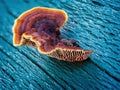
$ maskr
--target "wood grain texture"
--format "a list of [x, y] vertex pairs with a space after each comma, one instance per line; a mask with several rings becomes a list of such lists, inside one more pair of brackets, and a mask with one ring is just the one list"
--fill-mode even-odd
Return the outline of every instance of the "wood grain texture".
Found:
[[[38, 90], [42, 89], [49, 90], [60, 90], [64, 89], [71, 90], [77, 89], [78, 90], [120, 90], [120, 0], [105, 0], [107, 1], [99, 0], [60, 0], [62, 1], [53, 0], [0, 0], [0, 11], [1, 9], [0, 16], [0, 90], [19, 90], [23, 89]], [[12, 38], [13, 36], [12, 31], [12, 27], [16, 18], [23, 12], [37, 6], [48, 7], [52, 8], [56, 8], [65, 10], [68, 14], [69, 18], [66, 24], [61, 30], [63, 36], [67, 38], [71, 38], [77, 41], [77, 42], [82, 48], [94, 50], [94, 52], [90, 58], [86, 61], [80, 63], [74, 62], [76, 63], [70, 63], [51, 58], [39, 53], [36, 48], [28, 47], [14, 47]]]

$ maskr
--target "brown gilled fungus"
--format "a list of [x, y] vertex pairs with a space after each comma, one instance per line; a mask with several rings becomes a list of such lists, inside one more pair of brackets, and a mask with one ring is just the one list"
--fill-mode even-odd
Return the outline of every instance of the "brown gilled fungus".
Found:
[[25, 12], [21, 15], [15, 20], [15, 23], [13, 27], [13, 35], [14, 33], [13, 40], [14, 46], [29, 45], [33, 46], [38, 48], [39, 52], [58, 59], [72, 62], [73, 61], [81, 61], [87, 59], [93, 51], [91, 50], [84, 50], [80, 48], [78, 44], [73, 40], [71, 40], [65, 39], [60, 36], [60, 27], [64, 25], [66, 22], [68, 17], [66, 13], [62, 10], [57, 9], [45, 8], [37, 7], [35, 8], [34, 8]]

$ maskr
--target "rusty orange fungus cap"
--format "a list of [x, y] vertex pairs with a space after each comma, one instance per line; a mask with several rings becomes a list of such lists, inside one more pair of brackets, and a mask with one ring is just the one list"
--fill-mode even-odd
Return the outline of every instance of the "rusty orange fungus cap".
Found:
[[30, 45], [31, 46], [37, 47], [39, 51], [40, 52], [49, 56], [52, 57], [62, 60], [73, 62], [71, 61], [79, 61], [86, 60], [90, 55], [93, 51], [91, 50], [84, 50], [80, 48], [78, 44], [73, 40], [71, 40], [65, 39], [60, 36], [60, 27], [64, 25], [66, 22], [68, 18], [68, 17], [65, 11], [57, 9], [48, 8], [40, 7], [36, 7], [34, 8], [29, 10], [25, 12], [21, 15], [15, 20], [15, 23], [13, 27], [13, 42], [14, 46]]

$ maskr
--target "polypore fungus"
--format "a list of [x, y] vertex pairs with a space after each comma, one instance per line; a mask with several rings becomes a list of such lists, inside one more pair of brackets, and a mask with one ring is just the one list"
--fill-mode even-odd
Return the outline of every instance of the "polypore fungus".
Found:
[[21, 15], [15, 20], [15, 23], [13, 27], [13, 42], [14, 46], [30, 45], [38, 48], [39, 52], [58, 59], [72, 62], [73, 61], [81, 61], [87, 59], [93, 51], [91, 50], [84, 50], [80, 48], [78, 44], [73, 40], [71, 40], [65, 39], [60, 37], [60, 27], [64, 25], [66, 22], [68, 17], [66, 13], [62, 10], [57, 9], [45, 8], [41, 7], [37, 7], [35, 8], [34, 8], [25, 12]]

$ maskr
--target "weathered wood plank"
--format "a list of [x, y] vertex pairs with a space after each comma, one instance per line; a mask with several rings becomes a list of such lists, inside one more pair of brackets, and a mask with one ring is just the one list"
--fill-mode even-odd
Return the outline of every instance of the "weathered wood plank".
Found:
[[[49, 88], [53, 82], [52, 80], [49, 80], [49, 76], [47, 75], [42, 71], [41, 72], [41, 68], [39, 71], [39, 68], [31, 62], [24, 56], [18, 52], [16, 52], [13, 48], [8, 45], [7, 44], [8, 48], [7, 46], [4, 50], [0, 49], [1, 53], [1, 55], [4, 57], [0, 59], [2, 60], [1, 62], [1, 64], [3, 60], [4, 61], [2, 67], [1, 67], [4, 71], [8, 70], [9, 72], [8, 73], [13, 76], [10, 76], [15, 79], [13, 80], [17, 83], [16, 84], [18, 83], [19, 84], [23, 87], [21, 87], [20, 88], [25, 87], [21, 84], [23, 83], [20, 83], [20, 80], [22, 80], [22, 82], [25, 83], [26, 87], [30, 88], [29, 87], [29, 86], [32, 82], [32, 84], [34, 83], [42, 85], [43, 88]], [[13, 71], [9, 71], [9, 68], [11, 70], [11, 67], [10, 66], [7, 66], [7, 62], [5, 66], [4, 63], [5, 65], [5, 59], [8, 63], [8, 65], [11, 64], [9, 65], [13, 66], [12, 69], [16, 69], [14, 71], [12, 70]], [[8, 50], [9, 50], [12, 49], [13, 51], [5, 53], [7, 49]], [[60, 85], [59, 87], [58, 85], [54, 83], [54, 85], [57, 89], [58, 86], [60, 89]], [[3, 43], [1, 39], [0, 41], [5, 45], [7, 45], [4, 42], [3, 40]], [[11, 54], [14, 56], [9, 55]], [[12, 63], [13, 65], [11, 65]], [[19, 56], [21, 57], [18, 57]], [[27, 81], [28, 80], [30, 81]], [[46, 81], [47, 80], [49, 81]]]
[[[120, 17], [119, 19], [120, 14], [119, 12], [120, 4], [119, 0], [113, 1], [114, 0], [109, 1], [89, 0], [69, 0], [69, 2], [66, 0], [59, 1], [53, 0], [44, 1], [40, 0], [16, 0], [18, 1], [11, 0], [12, 4], [6, 0], [1, 0], [0, 6], [1, 10], [0, 17], [1, 17], [0, 22], [0, 64], [0, 89], [81, 89], [85, 89], [85, 90], [89, 89], [93, 90], [94, 89], [120, 89], [120, 76], [119, 78], [120, 70], [120, 52], [119, 54], [120, 46], [120, 39], [119, 41], [120, 35]], [[12, 31], [11, 29], [14, 23], [15, 18], [17, 18], [22, 12], [36, 6], [40, 6], [57, 8], [64, 9], [68, 13], [69, 17], [67, 24], [63, 27], [61, 31], [63, 36], [67, 38], [72, 38], [76, 40], [83, 48], [88, 49], [93, 49], [94, 53], [89, 60], [82, 63], [71, 63], [55, 60], [57, 59], [50, 58], [44, 55], [40, 54], [37, 50], [30, 47], [14, 47], [12, 44]]]

